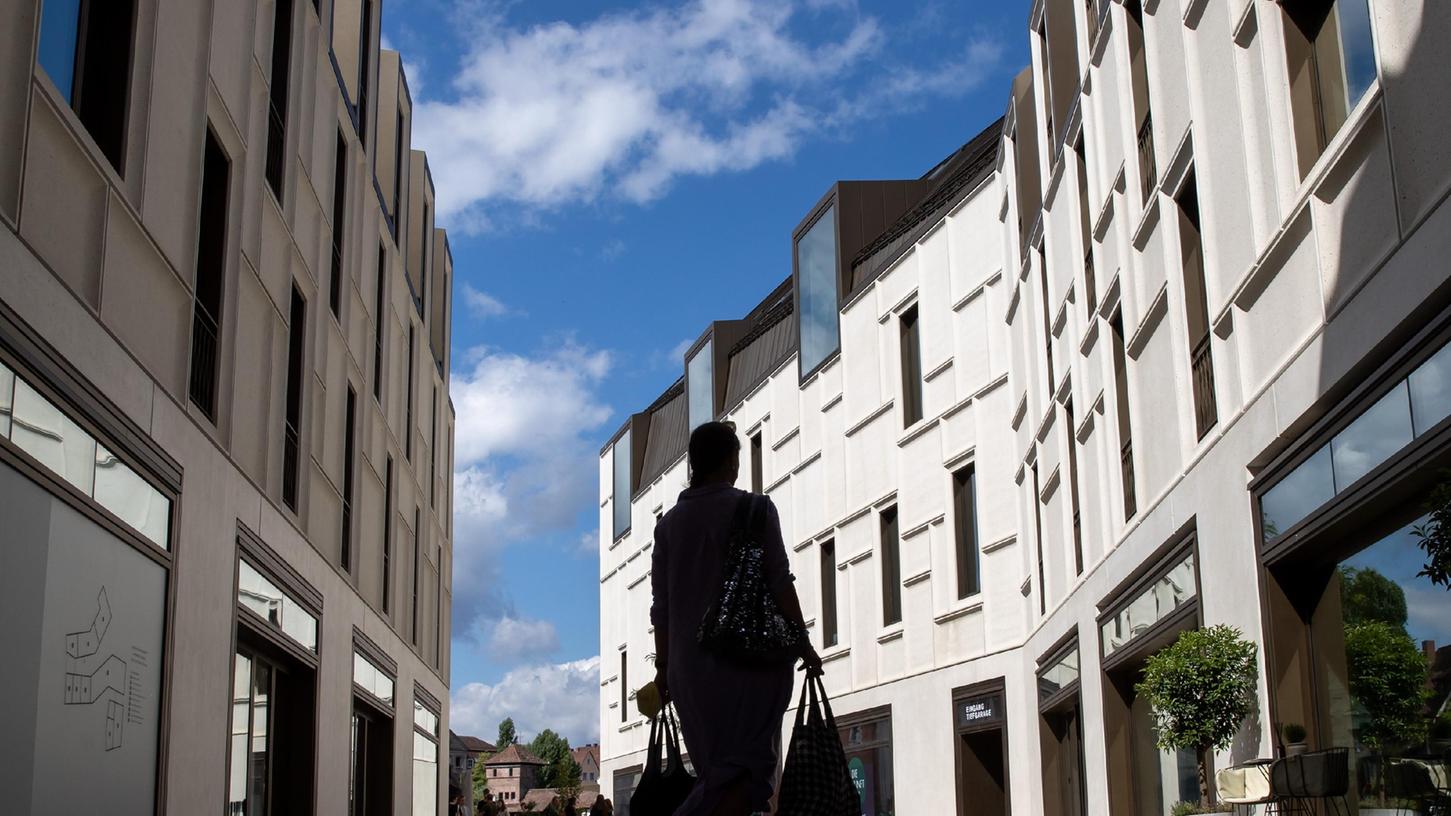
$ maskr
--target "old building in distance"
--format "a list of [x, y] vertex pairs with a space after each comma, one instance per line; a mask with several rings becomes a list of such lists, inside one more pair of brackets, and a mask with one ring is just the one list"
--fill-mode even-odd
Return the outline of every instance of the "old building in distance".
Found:
[[448, 780], [439, 745], [448, 728], [453, 409], [448, 399], [453, 269], [446, 235], [435, 227], [427, 156], [410, 148], [411, 101], [399, 54], [379, 49], [380, 0], [244, 0], [212, 2], [18, 0], [0, 5], [0, 515], [8, 534], [0, 561], [0, 617], [4, 618], [3, 787], [6, 813], [261, 813], [442, 814]]
[[[1275, 755], [1283, 724], [1304, 725], [1310, 750], [1347, 750], [1352, 792], [1374, 785], [1376, 761], [1444, 771], [1443, 742], [1374, 733], [1353, 657], [1368, 631], [1428, 674], [1404, 693], [1444, 687], [1443, 647], [1451, 637], [1451, 592], [1418, 573], [1425, 561], [1415, 530], [1451, 457], [1451, 158], [1445, 149], [1451, 6], [1390, 0], [1037, 0], [1027, 23], [1033, 61], [1006, 93], [1005, 115], [917, 179], [835, 183], [794, 227], [788, 277], [749, 313], [709, 323], [682, 359], [682, 378], [626, 420], [600, 452], [602, 787], [623, 815], [642, 768], [649, 729], [632, 697], [653, 676], [649, 573], [653, 526], [685, 485], [688, 432], [711, 418], [734, 421], [743, 447], [742, 487], [769, 495], [779, 510], [797, 584], [866, 813], [1160, 814], [1198, 794], [1193, 755], [1159, 752], [1136, 681], [1146, 660], [1187, 629], [1226, 623], [1258, 646], [1257, 714], [1210, 770]], [[1369, 577], [1402, 598], [1398, 613], [1366, 609], [1353, 585]]]

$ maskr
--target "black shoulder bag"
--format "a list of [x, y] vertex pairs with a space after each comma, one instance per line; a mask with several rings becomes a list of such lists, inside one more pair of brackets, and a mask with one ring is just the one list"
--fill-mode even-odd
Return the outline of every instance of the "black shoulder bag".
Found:
[[764, 528], [766, 514], [761, 508], [766, 498], [748, 493], [741, 498], [734, 513], [721, 583], [699, 626], [696, 640], [707, 650], [742, 664], [765, 667], [789, 664], [799, 653], [799, 645], [804, 633], [782, 614], [768, 585], [765, 573]]
[[[630, 812], [638, 816], [670, 816], [682, 805], [696, 784], [696, 778], [684, 767], [678, 727], [668, 705], [652, 720], [645, 767], [638, 784], [630, 799]], [[662, 762], [662, 747], [665, 755]]]

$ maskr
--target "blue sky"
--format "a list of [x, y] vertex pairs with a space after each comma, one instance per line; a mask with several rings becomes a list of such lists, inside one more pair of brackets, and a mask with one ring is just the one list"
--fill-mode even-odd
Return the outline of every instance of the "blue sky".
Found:
[[682, 348], [714, 319], [739, 317], [790, 272], [790, 230], [838, 178], [916, 178], [1003, 113], [1011, 77], [1027, 62], [1026, 0], [896, 3], [849, 0], [701, 0], [672, 4], [530, 0], [385, 0], [382, 26], [387, 46], [402, 51], [415, 101], [414, 143], [427, 150], [456, 265], [453, 397], [457, 414], [457, 443], [452, 707], [455, 730], [492, 738], [500, 717], [512, 715], [526, 736], [550, 726], [577, 743], [598, 740], [598, 449], [629, 413], [649, 403], [682, 372]]

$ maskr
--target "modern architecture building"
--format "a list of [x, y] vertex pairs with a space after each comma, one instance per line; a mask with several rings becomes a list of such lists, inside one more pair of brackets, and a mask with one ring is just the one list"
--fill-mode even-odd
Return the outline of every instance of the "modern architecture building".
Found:
[[[684, 357], [682, 378], [625, 422], [600, 452], [602, 786], [623, 812], [643, 764], [648, 730], [632, 694], [653, 677], [649, 574], [653, 526], [685, 486], [688, 431], [709, 418], [733, 420], [742, 442], [742, 486], [769, 495], [779, 510], [798, 588], [866, 813], [1166, 814], [1177, 801], [1199, 798], [1194, 755], [1159, 751], [1137, 682], [1145, 660], [1190, 628], [1226, 624], [1257, 646], [1256, 709], [1231, 745], [1209, 757], [1212, 769], [1277, 755], [1282, 725], [1304, 725], [1310, 750], [1346, 749], [1352, 791], [1381, 794], [1378, 767], [1445, 768], [1421, 695], [1439, 684], [1438, 651], [1451, 637], [1451, 592], [1418, 573], [1427, 561], [1417, 535], [1451, 460], [1451, 157], [1445, 149], [1451, 6], [1389, 0], [1036, 0], [1027, 23], [1033, 63], [1012, 83], [1004, 116], [917, 180], [835, 183], [792, 231], [791, 275], [745, 317], [710, 323]], [[1414, 681], [1394, 694], [1370, 695], [1365, 654], [1395, 655]], [[1385, 729], [1387, 698], [1406, 729]]]
[[107, 0], [20, 0], [0, 5], [0, 476], [0, 614], [6, 670], [0, 674], [0, 781], [8, 814], [104, 811], [143, 814], [444, 813], [449, 662], [452, 408], [448, 400], [452, 268], [447, 238], [434, 224], [427, 158], [409, 147], [411, 103], [398, 53], [379, 50], [380, 0]]

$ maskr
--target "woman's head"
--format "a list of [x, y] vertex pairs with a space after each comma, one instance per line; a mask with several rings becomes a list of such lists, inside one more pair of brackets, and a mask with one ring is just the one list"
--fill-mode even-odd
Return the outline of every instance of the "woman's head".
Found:
[[690, 436], [688, 451], [690, 482], [692, 487], [714, 482], [723, 482], [734, 484], [739, 474], [739, 459], [740, 443], [733, 424], [722, 422], [707, 422], [697, 427]]

